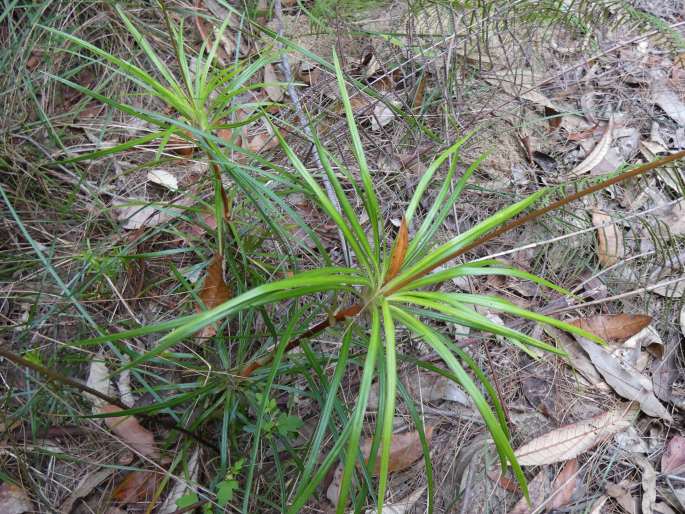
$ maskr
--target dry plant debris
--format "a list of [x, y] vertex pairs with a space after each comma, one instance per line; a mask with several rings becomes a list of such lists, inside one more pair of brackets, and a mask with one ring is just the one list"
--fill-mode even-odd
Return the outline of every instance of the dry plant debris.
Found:
[[[22, 220], [22, 226], [3, 210], [2, 341], [32, 362], [62, 367], [92, 389], [135, 409], [226, 379], [223, 391], [243, 391], [226, 365], [230, 359], [275, 347], [292, 314], [309, 321], [322, 313], [333, 318], [341, 297], [319, 297], [315, 306], [294, 302], [205, 328], [191, 341], [176, 345], [148, 365], [113, 376], [113, 362], [125, 367], [134, 354], [155, 347], [155, 337], [144, 332], [117, 346], [88, 353], [72, 344], [101, 327], [121, 331], [219, 307], [248, 289], [320, 264], [324, 257], [337, 265], [345, 262], [346, 251], [335, 226], [292, 177], [273, 128], [280, 131], [319, 180], [326, 181], [310, 131], [336, 152], [332, 170], [342, 181], [355, 213], [363, 209], [338, 164], [353, 162], [354, 145], [345, 129], [343, 102], [329, 66], [333, 49], [340, 55], [383, 218], [398, 231], [383, 250], [389, 257], [383, 281], [392, 281], [409, 259], [418, 227], [405, 219], [405, 209], [431, 158], [442, 146], [475, 129], [451, 184], [484, 152], [490, 152], [433, 238], [438, 243], [466, 230], [500, 208], [544, 186], [577, 185], [625, 166], [652, 161], [685, 148], [685, 83], [683, 14], [667, 2], [628, 1], [635, 23], [617, 23], [619, 7], [607, 6], [595, 20], [579, 17], [579, 26], [526, 24], [525, 2], [495, 4], [489, 12], [428, 4], [412, 8], [405, 2], [196, 1], [159, 8], [146, 4], [127, 11], [160, 57], [144, 73], [168, 68], [182, 89], [203, 77], [199, 50], [214, 48], [212, 67], [229, 74], [233, 63], [251, 63], [255, 73], [236, 90], [192, 99], [232, 107], [206, 123], [227, 161], [268, 190], [251, 206], [234, 180], [213, 176], [214, 159], [204, 155], [197, 133], [183, 128], [158, 140], [144, 140], [157, 126], [133, 113], [153, 114], [190, 127], [191, 122], [95, 62], [84, 62], [72, 46], [67, 57], [35, 29], [35, 22], [72, 33], [136, 64], [142, 61], [135, 40], [112, 11], [32, 5], [8, 9], [0, 28], [8, 72], [4, 78], [6, 137], [0, 157], [3, 187]], [[556, 316], [606, 340], [607, 346], [530, 322], [522, 328], [566, 352], [558, 357], [532, 352], [523, 360], [504, 337], [483, 339], [477, 330], [438, 319], [437, 328], [485, 370], [503, 404], [522, 465], [532, 466], [529, 503], [510, 477], [487, 465], [493, 445], [479, 439], [483, 421], [463, 387], [434, 371], [435, 356], [410, 334], [398, 333], [399, 379], [424, 420], [435, 482], [434, 512], [617, 512], [667, 513], [685, 510], [684, 363], [682, 344], [685, 322], [684, 295], [685, 175], [682, 161], [634, 182], [627, 182], [484, 245], [478, 257], [499, 256], [527, 272], [538, 273], [575, 293], [563, 298], [515, 277], [458, 277], [442, 289], [499, 295], [517, 305]], [[147, 511], [170, 514], [186, 508], [266, 512], [288, 506], [277, 487], [291, 487], [293, 450], [320, 462], [335, 441], [324, 438], [316, 456], [305, 453], [312, 438], [293, 436], [300, 417], [315, 428], [323, 411], [317, 399], [333, 375], [342, 332], [333, 331], [282, 361], [261, 427], [266, 436], [254, 450], [258, 400], [246, 411], [229, 411], [226, 396], [194, 399], [160, 413], [193, 423], [222, 449], [203, 451], [134, 414], [84, 422], [83, 414], [115, 414], [123, 409], [92, 395], [67, 394], [2, 360], [0, 368], [8, 416], [0, 418], [1, 466], [15, 483], [33, 484], [35, 491], [5, 481], [0, 487], [0, 512], [10, 514], [39, 511], [129, 513]], [[382, 507], [360, 506], [367, 514], [424, 512], [429, 490], [417, 431], [403, 431], [411, 411], [400, 399], [395, 407], [388, 490]], [[306, 512], [336, 508], [342, 468], [334, 469], [332, 482], [314, 492]], [[125, 114], [50, 77], [57, 75], [132, 103]], [[353, 405], [360, 383], [351, 366], [342, 377], [344, 392], [334, 411]], [[380, 382], [372, 383], [363, 433], [370, 434], [380, 414]], [[257, 216], [269, 196], [281, 202], [267, 217], [283, 231], [278, 235]], [[417, 211], [427, 214], [446, 174], [439, 172]], [[513, 323], [507, 314], [479, 305], [477, 313], [505, 328]], [[213, 179], [230, 202], [216, 220]], [[244, 387], [256, 399], [268, 376], [266, 370]], [[231, 432], [223, 420], [247, 418], [244, 431]], [[111, 449], [98, 450], [104, 432], [117, 437]], [[242, 490], [249, 472], [254, 475], [250, 497]], [[143, 140], [118, 152], [106, 153], [134, 138]], [[370, 219], [361, 219], [361, 230], [371, 234]], [[368, 461], [371, 438], [360, 445]], [[177, 60], [179, 50], [187, 57], [187, 70]], [[115, 474], [112, 465], [136, 466]], [[95, 149], [103, 155], [76, 161]], [[146, 469], [145, 458], [162, 469]]]

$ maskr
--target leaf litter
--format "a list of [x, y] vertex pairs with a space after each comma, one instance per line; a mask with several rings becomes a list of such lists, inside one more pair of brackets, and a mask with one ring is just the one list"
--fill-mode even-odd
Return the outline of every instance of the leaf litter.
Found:
[[[597, 100], [602, 101], [604, 91], [585, 94], [585, 99], [582, 103], [584, 118], [568, 114], [566, 107], [558, 97], [536, 86], [529, 74], [523, 72], [523, 88], [509, 89], [510, 97], [545, 107], [559, 116], [560, 124], [553, 127], [556, 131], [567, 136], [572, 141], [586, 143], [579, 163], [569, 158], [571, 174], [587, 175], [596, 171], [603, 161], [610, 160], [611, 152], [618, 143], [621, 127], [612, 114], [597, 110]], [[246, 33], [241, 29], [240, 21], [233, 11], [221, 10], [221, 2], [196, 0], [196, 10], [203, 16], [195, 16], [203, 40], [210, 46], [215, 38], [220, 38], [220, 52], [217, 60], [226, 64], [234, 61], [236, 56], [248, 55], [254, 46], [246, 39], [240, 40]], [[608, 223], [606, 227], [597, 230], [600, 248], [597, 257], [601, 265], [608, 268], [620, 262], [633, 251], [629, 242], [622, 237], [623, 228], [605, 218], [602, 223]], [[432, 380], [428, 374], [421, 373], [416, 389], [410, 380], [409, 388], [413, 397], [427, 402], [444, 400], [469, 405], [461, 389], [453, 382], [442, 377]], [[214, 255], [208, 266], [200, 297], [208, 308], [219, 304], [231, 297], [231, 291], [224, 279], [222, 267], [216, 264]], [[164, 208], [159, 208], [155, 205], [127, 213], [121, 220], [126, 231], [157, 226], [176, 217], [183, 212]], [[394, 113], [383, 104], [370, 101], [365, 98], [358, 103], [359, 117], [377, 133], [395, 119]], [[677, 89], [671, 82], [658, 85], [667, 92], [659, 99], [656, 89], [651, 88], [654, 102], [671, 118], [677, 121], [681, 109], [678, 105]], [[238, 135], [241, 146], [257, 151], [263, 151], [275, 143], [272, 135], [261, 127], [253, 126], [250, 133], [243, 131]], [[593, 394], [602, 389], [606, 384], [579, 343], [571, 338], [570, 342], [579, 351], [574, 358], [584, 357], [587, 376], [591, 375], [589, 369], [595, 371], [590, 383]], [[612, 349], [610, 356], [615, 361], [627, 360], [632, 368], [644, 371], [633, 356], [643, 357], [645, 352], [636, 352], [636, 348], [643, 348], [643, 343], [634, 342], [633, 346], [628, 345], [618, 353]], [[669, 210], [658, 211], [656, 217], [674, 228], [677, 236], [680, 213], [678, 209]], [[106, 384], [107, 394], [113, 394], [109, 383], [107, 369], [100, 368], [100, 378], [94, 373], [93, 382], [98, 390]], [[589, 63], [587, 73], [590, 78], [583, 77], [582, 87], [591, 90], [595, 86], [591, 81], [592, 74], [598, 72], [597, 63]], [[283, 97], [283, 89], [264, 88], [263, 94], [273, 101], [280, 101]], [[193, 154], [192, 146], [181, 138], [174, 142], [180, 147], [176, 150], [187, 157]], [[264, 68], [264, 82], [278, 82], [275, 66], [269, 65]], [[151, 181], [174, 192], [173, 182], [167, 177], [155, 178], [148, 176]], [[220, 35], [215, 31], [216, 20], [229, 19], [227, 32]], [[543, 391], [542, 397], [563, 402], [568, 398], [549, 398], [549, 395], [563, 395], [564, 391]], [[314, 85], [327, 75], [303, 60], [301, 64], [306, 64], [305, 69], [319, 71], [318, 78], [313, 79]], [[415, 98], [422, 97], [427, 80], [424, 75], [421, 79], [421, 95], [416, 94]], [[301, 23], [303, 19], [296, 16], [288, 16], [293, 24]], [[318, 46], [325, 50], [332, 48], [335, 42]], [[663, 152], [668, 152], [670, 140], [667, 136]], [[415, 108], [421, 108], [421, 99], [413, 103]], [[491, 65], [500, 65], [494, 55]], [[575, 123], [572, 134], [566, 129]], [[654, 393], [661, 399], [654, 382]], [[315, 45], [309, 45], [310, 49], [321, 50]], [[556, 159], [560, 151], [565, 152], [564, 147], [551, 159]], [[600, 97], [592, 102], [593, 93]], [[559, 346], [569, 345], [568, 339]], [[533, 89], [521, 94], [521, 89]], [[393, 508], [391, 503], [386, 505], [386, 509]], [[395, 504], [403, 505], [405, 501], [401, 500]], [[435, 32], [435, 22], [430, 30]], [[537, 292], [528, 295], [535, 298]], [[124, 393], [120, 387], [120, 393], [124, 398]], [[473, 54], [466, 58], [473, 60]], [[678, 269], [674, 267], [673, 272], [678, 273]], [[405, 499], [413, 496], [402, 495]], [[227, 134], [231, 138], [237, 134]], [[608, 122], [596, 122], [603, 119]], [[650, 362], [657, 362], [655, 357]], [[309, 73], [311, 77], [317, 74]], [[468, 284], [469, 289], [474, 284]]]

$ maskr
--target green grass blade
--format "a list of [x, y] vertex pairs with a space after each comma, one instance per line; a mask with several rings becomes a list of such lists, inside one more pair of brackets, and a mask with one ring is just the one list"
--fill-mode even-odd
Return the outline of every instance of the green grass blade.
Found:
[[[439, 168], [448, 158], [454, 154], [474, 135], [473, 131], [467, 134], [463, 137], [441, 152], [431, 163], [425, 171], [416, 187], [416, 189], [405, 212], [405, 216], [408, 222], [412, 221], [415, 212], [426, 190], [431, 183], [436, 172]], [[443, 186], [443, 195], [446, 195], [449, 188], [448, 179]], [[436, 201], [434, 207], [442, 203]], [[454, 173], [454, 169], [452, 169], [449, 177]], [[452, 165], [456, 168], [456, 162]], [[427, 219], [431, 218], [428, 215]]]
[[245, 482], [242, 509], [244, 513], [248, 512], [254, 472], [257, 467], [257, 457], [260, 444], [260, 438], [267, 406], [270, 399], [270, 393], [288, 343], [290, 341], [304, 310], [302, 307], [293, 315], [281, 337], [274, 356], [267, 379], [262, 392], [262, 400], [257, 417], [257, 422], [252, 441], [252, 448]]
[[465, 232], [454, 238], [431, 252], [414, 265], [410, 267], [400, 274], [386, 285], [384, 289], [391, 289], [396, 285], [408, 278], [425, 270], [431, 266], [436, 264], [446, 257], [477, 239], [493, 229], [502, 225], [533, 204], [541, 197], [547, 193], [547, 189], [541, 189], [524, 199], [510, 206], [499, 211]]
[[425, 340], [438, 354], [454, 374], [463, 388], [472, 399], [492, 436], [501, 459], [503, 468], [505, 468], [507, 462], [511, 463], [515, 475], [526, 497], [528, 497], [528, 491], [526, 479], [506, 435], [482, 394], [470, 377], [444, 343], [442, 339], [438, 334], [402, 309], [391, 306], [393, 317], [401, 321], [413, 332]]
[[363, 202], [367, 211], [372, 229], [374, 241], [374, 249], [376, 256], [376, 260], [380, 261], [381, 244], [380, 241], [380, 210], [373, 183], [369, 170], [364, 151], [356, 124], [349, 96], [346, 87], [343, 72], [337, 55], [334, 51], [333, 57], [338, 87], [345, 112], [349, 131], [353, 145], [353, 151], [360, 170], [360, 174], [364, 191]]
[[380, 330], [380, 317], [377, 308], [371, 305], [371, 325], [368, 350], [363, 368], [358, 396], [353, 415], [350, 421], [352, 428], [347, 447], [336, 512], [338, 514], [346, 513], [346, 505], [351, 486], [356, 463], [360, 453], [359, 448], [360, 438], [370, 390], [375, 371], [377, 354], [381, 343]]
[[[117, 3], [113, 7], [124, 23], [127, 29], [133, 37], [140, 48], [144, 51], [147, 56], [167, 82], [175, 94], [179, 97], [186, 97], [180, 85], [176, 80], [173, 74], [166, 65], [159, 57], [147, 40], [130, 20], [125, 13], [121, 5]], [[173, 37], [173, 33], [169, 36]]]
[[565, 352], [555, 347], [517, 331], [493, 322], [486, 317], [449, 299], [449, 293], [416, 292], [399, 295], [394, 295], [388, 300], [413, 304], [432, 309], [452, 317], [453, 322], [479, 330], [501, 336], [559, 355], [566, 356]]
[[77, 37], [62, 31], [49, 27], [40, 25], [41, 28], [47, 31], [71, 42], [83, 48], [115, 65], [130, 78], [142, 85], [172, 106], [181, 114], [185, 116], [192, 116], [192, 110], [185, 97], [177, 93], [166, 88], [149, 74], [140, 68], [131, 64], [125, 60], [117, 57]]
[[397, 383], [397, 367], [395, 349], [395, 330], [394, 321], [387, 301], [383, 301], [381, 305], [385, 338], [386, 374], [385, 402], [381, 427], [382, 434], [381, 443], [381, 457], [378, 490], [378, 514], [381, 514], [388, 480], [390, 453], [392, 441], [392, 435]]

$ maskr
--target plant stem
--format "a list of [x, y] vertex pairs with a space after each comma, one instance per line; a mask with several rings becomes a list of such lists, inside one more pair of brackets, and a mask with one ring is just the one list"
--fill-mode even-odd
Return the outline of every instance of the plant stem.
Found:
[[[669, 163], [685, 158], [685, 150], [684, 150], [639, 166], [630, 171], [611, 178], [560, 199], [546, 206], [531, 212], [498, 228], [450, 254], [433, 265], [407, 278], [383, 293], [386, 297], [399, 290], [411, 282], [428, 274], [446, 263], [495, 238], [558, 208], [610, 186], [638, 176]], [[360, 303], [356, 303], [344, 309], [315, 325], [299, 336], [287, 343], [286, 352], [297, 346], [305, 339], [314, 336], [334, 324], [359, 314], [363, 307]], [[247, 378], [256, 370], [270, 363], [272, 359], [272, 354], [267, 354], [261, 358], [251, 362], [239, 373], [240, 377]]]

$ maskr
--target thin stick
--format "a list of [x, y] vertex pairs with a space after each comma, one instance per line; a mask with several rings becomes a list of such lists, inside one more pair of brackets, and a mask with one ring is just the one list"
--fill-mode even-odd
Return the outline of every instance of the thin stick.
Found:
[[[316, 164], [319, 170], [323, 169], [319, 153], [317, 146], [311, 143], [314, 139], [309, 123], [306, 120], [299, 96], [293, 82], [291, 68], [289, 63], [288, 52], [284, 51], [280, 64], [286, 83], [287, 81], [288, 94], [293, 104], [302, 129], [309, 141], [313, 146], [313, 156]], [[341, 208], [338, 199], [332, 186], [325, 173], [321, 177], [324, 184], [327, 195], [337, 211], [341, 214]], [[278, 24], [278, 31], [279, 38], [282, 38], [284, 29], [282, 7], [281, 0], [275, 0], [274, 5], [275, 16]], [[344, 258], [347, 266], [352, 268], [353, 264], [351, 255], [342, 231], [338, 227], [338, 233]], [[277, 45], [283, 51], [283, 44], [279, 42]]]

